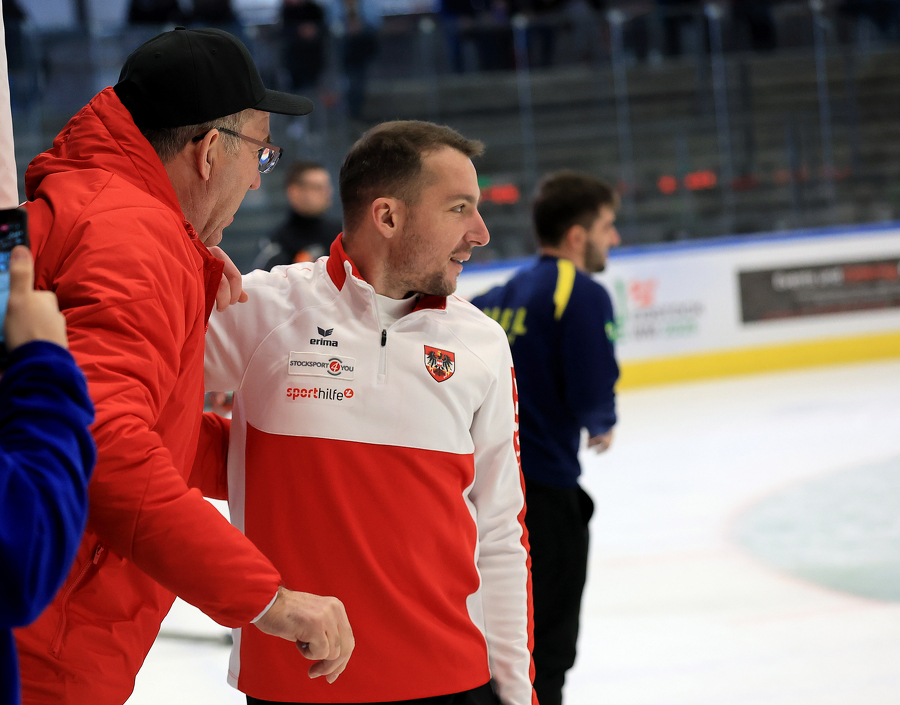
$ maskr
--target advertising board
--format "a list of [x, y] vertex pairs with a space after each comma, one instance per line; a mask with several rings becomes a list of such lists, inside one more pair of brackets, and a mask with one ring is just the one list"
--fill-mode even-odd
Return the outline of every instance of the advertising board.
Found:
[[[623, 385], [641, 384], [900, 355], [900, 226], [881, 226], [851, 229], [735, 237], [612, 250], [606, 271], [596, 276], [613, 297], [618, 325], [617, 354], [623, 366]], [[479, 268], [471, 267], [460, 277], [459, 294], [468, 298], [506, 280], [527, 260]]]

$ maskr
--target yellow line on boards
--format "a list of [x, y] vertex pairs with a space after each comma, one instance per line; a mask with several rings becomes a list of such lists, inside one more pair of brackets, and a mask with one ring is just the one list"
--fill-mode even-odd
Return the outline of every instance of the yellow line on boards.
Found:
[[787, 344], [703, 353], [651, 360], [624, 361], [620, 364], [621, 376], [617, 386], [619, 390], [658, 384], [833, 364], [900, 357], [900, 331], [845, 338], [824, 339]]

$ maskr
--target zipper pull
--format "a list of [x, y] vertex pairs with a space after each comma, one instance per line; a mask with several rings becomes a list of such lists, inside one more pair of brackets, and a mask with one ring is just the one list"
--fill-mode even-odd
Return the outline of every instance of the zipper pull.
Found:
[[94, 555], [92, 561], [94, 565], [98, 564], [101, 557], [105, 549], [105, 548], [102, 544], [98, 544], [95, 550]]
[[387, 337], [386, 329], [383, 329], [381, 333], [381, 346], [384, 347], [386, 346], [386, 335]]

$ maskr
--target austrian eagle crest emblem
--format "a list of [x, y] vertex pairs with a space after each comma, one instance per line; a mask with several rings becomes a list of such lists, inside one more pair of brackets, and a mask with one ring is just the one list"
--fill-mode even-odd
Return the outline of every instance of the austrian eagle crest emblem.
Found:
[[438, 382], [443, 382], [450, 378], [453, 374], [455, 370], [455, 353], [439, 349], [425, 345], [424, 348], [424, 360], [426, 368], [431, 376]]

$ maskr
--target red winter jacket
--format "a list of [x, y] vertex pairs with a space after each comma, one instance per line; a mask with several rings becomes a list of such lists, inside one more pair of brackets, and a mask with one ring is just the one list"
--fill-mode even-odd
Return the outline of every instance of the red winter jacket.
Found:
[[186, 221], [164, 167], [110, 87], [70, 120], [49, 151], [38, 156], [26, 171], [26, 190], [37, 287], [55, 291], [66, 317], [71, 351], [86, 375], [97, 412], [93, 430], [99, 457], [89, 488], [90, 508], [88, 527], [71, 572], [51, 606], [33, 625], [17, 632], [25, 703], [103, 704], [124, 702], [133, 689], [134, 679], [176, 594], [228, 627], [246, 626], [273, 598], [282, 578], [269, 561], [188, 484], [197, 445], [202, 411], [204, 332], [222, 270]]

